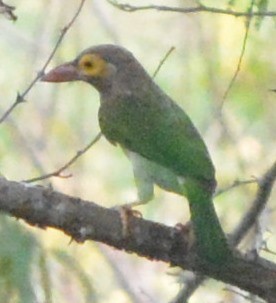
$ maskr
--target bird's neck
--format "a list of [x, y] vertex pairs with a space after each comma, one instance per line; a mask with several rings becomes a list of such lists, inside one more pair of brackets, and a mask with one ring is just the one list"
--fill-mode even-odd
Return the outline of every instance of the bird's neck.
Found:
[[89, 81], [89, 85], [90, 84], [98, 91], [100, 95], [105, 94], [111, 94], [112, 88], [112, 82], [110, 81], [103, 81], [100, 79], [95, 78], [93, 81]]

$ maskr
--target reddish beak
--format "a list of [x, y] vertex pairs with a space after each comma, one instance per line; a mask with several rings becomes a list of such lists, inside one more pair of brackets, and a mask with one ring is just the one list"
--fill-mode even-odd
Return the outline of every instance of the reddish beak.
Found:
[[71, 81], [80, 80], [80, 78], [77, 69], [73, 63], [71, 62], [60, 65], [49, 71], [49, 72], [42, 76], [40, 80], [46, 82], [67, 82]]

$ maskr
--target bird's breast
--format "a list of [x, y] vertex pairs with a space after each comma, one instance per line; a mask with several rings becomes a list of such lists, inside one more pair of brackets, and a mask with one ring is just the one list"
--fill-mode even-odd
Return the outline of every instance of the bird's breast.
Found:
[[138, 102], [133, 98], [130, 97], [126, 98], [122, 98], [108, 99], [102, 100], [98, 115], [99, 119], [99, 124], [102, 132], [107, 139], [114, 142], [117, 142], [124, 146], [129, 146], [132, 139], [137, 140], [142, 140], [146, 136], [150, 134], [151, 123], [150, 112], [148, 107], [142, 102]]
[[126, 115], [128, 115], [124, 108], [123, 104], [118, 100], [109, 99], [101, 102], [101, 104], [98, 115], [99, 123], [101, 130], [103, 134], [110, 142], [115, 143], [119, 142], [120, 144], [123, 137], [123, 133], [127, 131], [125, 128], [124, 122], [126, 119]]

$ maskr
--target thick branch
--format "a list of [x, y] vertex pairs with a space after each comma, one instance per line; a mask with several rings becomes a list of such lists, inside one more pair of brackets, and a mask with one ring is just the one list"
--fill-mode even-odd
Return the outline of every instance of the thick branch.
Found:
[[195, 271], [226, 283], [234, 285], [272, 302], [276, 296], [276, 266], [272, 263], [260, 259], [253, 261], [237, 255], [221, 268], [202, 263], [190, 250], [188, 240], [180, 229], [163, 225], [132, 216], [129, 217], [129, 235], [124, 235], [120, 213], [113, 209], [108, 209], [99, 206], [92, 202], [85, 201], [62, 194], [41, 186], [30, 186], [22, 183], [12, 182], [0, 177], [0, 210], [18, 218], [22, 218], [30, 224], [42, 227], [52, 227], [60, 230], [77, 241], [93, 240], [102, 242], [121, 250], [135, 253], [146, 258], [163, 261], [175, 266]]

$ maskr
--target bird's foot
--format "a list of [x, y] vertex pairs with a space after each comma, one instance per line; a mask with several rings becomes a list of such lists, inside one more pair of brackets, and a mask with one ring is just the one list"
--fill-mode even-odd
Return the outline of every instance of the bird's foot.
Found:
[[189, 221], [185, 224], [179, 223], [178, 222], [175, 226], [176, 229], [182, 233], [184, 237], [187, 241], [190, 250], [194, 246], [195, 242], [195, 237], [191, 221]]
[[125, 238], [129, 235], [130, 231], [129, 221], [131, 217], [134, 217], [141, 218], [142, 216], [141, 212], [137, 210], [131, 209], [134, 207], [144, 203], [135, 202], [131, 202], [133, 203], [129, 203], [121, 205], [114, 206], [113, 209], [117, 210], [119, 212], [122, 225], [122, 233], [124, 238]]
[[138, 201], [135, 201], [121, 205], [123, 207], [129, 208], [132, 209], [134, 207], [147, 204], [148, 203], [147, 199], [146, 201], [140, 200], [136, 200]]
[[136, 201], [134, 202], [118, 205], [113, 206], [112, 208], [120, 212], [122, 212], [122, 211], [130, 215], [137, 217], [142, 217], [141, 211], [135, 210], [132, 208], [145, 203], [144, 202]]

